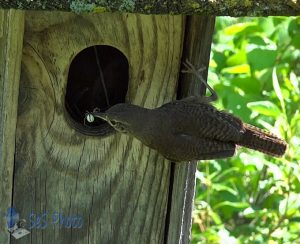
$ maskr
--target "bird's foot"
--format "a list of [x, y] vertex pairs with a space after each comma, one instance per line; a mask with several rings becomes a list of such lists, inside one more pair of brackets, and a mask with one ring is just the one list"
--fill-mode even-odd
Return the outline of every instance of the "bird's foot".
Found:
[[207, 97], [205, 97], [205, 101], [208, 102], [212, 102], [217, 100], [218, 98], [217, 94], [216, 93], [213, 89], [213, 88], [208, 85], [208, 84], [204, 79], [201, 73], [206, 70], [206, 66], [205, 68], [204, 66], [198, 69], [188, 60], [187, 60], [182, 64], [184, 65], [186, 69], [185, 69], [180, 72], [185, 73], [189, 73], [195, 75], [202, 83], [211, 93], [211, 96]]

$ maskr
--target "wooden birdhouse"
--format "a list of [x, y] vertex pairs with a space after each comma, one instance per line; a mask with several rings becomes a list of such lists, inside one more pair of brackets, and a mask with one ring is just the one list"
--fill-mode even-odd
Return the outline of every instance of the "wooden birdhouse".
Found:
[[[86, 112], [96, 108], [103, 112], [117, 103], [126, 102], [149, 108], [154, 108], [172, 100], [205, 91], [192, 78], [180, 74], [182, 61], [188, 59], [198, 66], [208, 66], [210, 47], [214, 25], [214, 17], [177, 15], [168, 15], [173, 13], [194, 13], [227, 14], [232, 7], [234, 15], [253, 14], [251, 6], [261, 15], [266, 14], [299, 14], [298, 5], [283, 4], [283, 8], [279, 8], [277, 2], [268, 6], [255, 4], [251, 1], [236, 3], [234, 7], [225, 4], [218, 8], [217, 1], [190, 1], [143, 4], [143, 1], [122, 1], [118, 8], [109, 1], [110, 7], [102, 1], [82, 5], [82, 1], [34, 1], [0, 1], [0, 8], [51, 9], [70, 10], [65, 6], [85, 6], [88, 10], [133, 12], [127, 13], [95, 13], [79, 14], [55, 11], [30, 11], [0, 10], [0, 214], [0, 243], [72, 243], [189, 243], [192, 205], [194, 190], [196, 162], [175, 164], [165, 159], [157, 152], [147, 147], [132, 137], [115, 132], [110, 126], [100, 119], [88, 124], [85, 120]], [[167, 15], [142, 15], [135, 12], [151, 14], [162, 13]]]
[[[114, 132], [109, 125], [99, 119], [88, 125], [85, 120], [85, 113], [96, 108], [104, 111], [113, 105], [122, 102], [133, 103], [150, 109], [180, 97], [193, 93], [194, 82], [180, 78], [181, 61], [187, 57], [192, 61], [208, 65], [209, 50], [202, 43], [210, 43], [215, 18], [160, 15], [146, 15], [119, 13], [83, 14], [60, 12], [0, 10], [0, 78], [1, 84], [0, 125], [0, 171], [2, 182], [0, 193], [1, 213], [5, 214], [13, 206], [30, 234], [22, 236], [23, 243], [153, 243], [188, 241], [194, 186], [195, 163], [175, 165], [134, 138]], [[7, 218], [1, 218], [0, 243], [16, 242], [3, 228], [8, 222]]]

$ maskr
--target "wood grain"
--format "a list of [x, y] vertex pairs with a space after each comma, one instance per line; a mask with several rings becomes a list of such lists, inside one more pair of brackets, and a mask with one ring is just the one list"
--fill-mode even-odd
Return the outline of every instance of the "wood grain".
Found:
[[19, 84], [21, 65], [22, 47], [23, 41], [24, 19], [24, 13], [21, 11], [10, 10], [8, 11], [0, 10], [0, 177], [1, 181], [0, 188], [0, 227], [0, 243], [2, 244], [9, 243], [9, 235], [5, 228], [6, 228], [6, 222], [4, 216], [7, 210], [7, 208], [11, 206], [12, 198], [13, 173], [14, 163], [15, 137], [16, 127]]
[[8, 11], [1, 10], [0, 13], [0, 38], [2, 38], [3, 34], [3, 28], [5, 24], [4, 19], [4, 14]]
[[[126, 14], [78, 15], [68, 13], [44, 12], [28, 12], [26, 16], [26, 30], [24, 38], [16, 143], [14, 190], [14, 204], [20, 211], [20, 216], [26, 219], [31, 211], [37, 214], [47, 213], [47, 226], [43, 228], [32, 228], [31, 234], [21, 239], [18, 243], [108, 243], [159, 243], [163, 242], [167, 206], [170, 172], [170, 163], [154, 151], [144, 146], [138, 141], [125, 135], [116, 134], [105, 138], [85, 136], [76, 131], [67, 123], [64, 103], [69, 65], [77, 53], [89, 46], [101, 44], [114, 46], [124, 53], [129, 62], [129, 87], [127, 97], [128, 102], [148, 107], [157, 107], [175, 98], [184, 32], [184, 16], [149, 16]], [[51, 223], [51, 215], [57, 211], [62, 211], [64, 215], [81, 215], [84, 220], [83, 228], [62, 228]]]

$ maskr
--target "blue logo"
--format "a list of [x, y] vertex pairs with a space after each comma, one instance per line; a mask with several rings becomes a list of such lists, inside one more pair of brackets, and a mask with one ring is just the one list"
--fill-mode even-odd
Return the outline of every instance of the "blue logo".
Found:
[[47, 212], [39, 213], [32, 211], [29, 215], [28, 217], [29, 221], [29, 229], [44, 229], [52, 225], [52, 226], [55, 225], [60, 227], [58, 228], [70, 228], [77, 229], [82, 228], [84, 223], [83, 218], [81, 215], [66, 215], [61, 211], [56, 212], [52, 213]]
[[5, 217], [6, 219], [7, 229], [10, 233], [15, 239], [18, 239], [25, 236], [30, 233], [27, 229], [25, 229], [26, 220], [24, 219], [20, 219], [20, 217], [18, 211], [13, 207], [9, 207], [6, 212]]
[[14, 227], [17, 223], [19, 220], [19, 214], [15, 208], [13, 207], [9, 207], [11, 208], [8, 208], [6, 213], [5, 216], [8, 230], [9, 229], [10, 229]]
[[[29, 224], [28, 229], [44, 229], [48, 227], [56, 225], [60, 228], [67, 228], [78, 229], [83, 227], [84, 221], [83, 216], [75, 214], [71, 215], [66, 215], [61, 211], [51, 213], [47, 212], [38, 213], [33, 210], [28, 214], [28, 219]], [[27, 222], [25, 218], [20, 220], [20, 215], [17, 210], [17, 209], [13, 207], [9, 207], [5, 214], [7, 229], [14, 238], [18, 239], [30, 233], [25, 227]]]

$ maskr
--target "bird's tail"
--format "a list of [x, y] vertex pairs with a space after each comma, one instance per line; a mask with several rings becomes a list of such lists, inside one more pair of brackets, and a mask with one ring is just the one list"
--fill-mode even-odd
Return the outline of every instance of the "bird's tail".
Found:
[[244, 134], [241, 139], [241, 140], [238, 144], [264, 153], [267, 154], [278, 157], [282, 156], [285, 152], [287, 148], [287, 143], [283, 140], [272, 134], [268, 132], [266, 132], [254, 126], [248, 124], [244, 124], [244, 128], [245, 130]]

